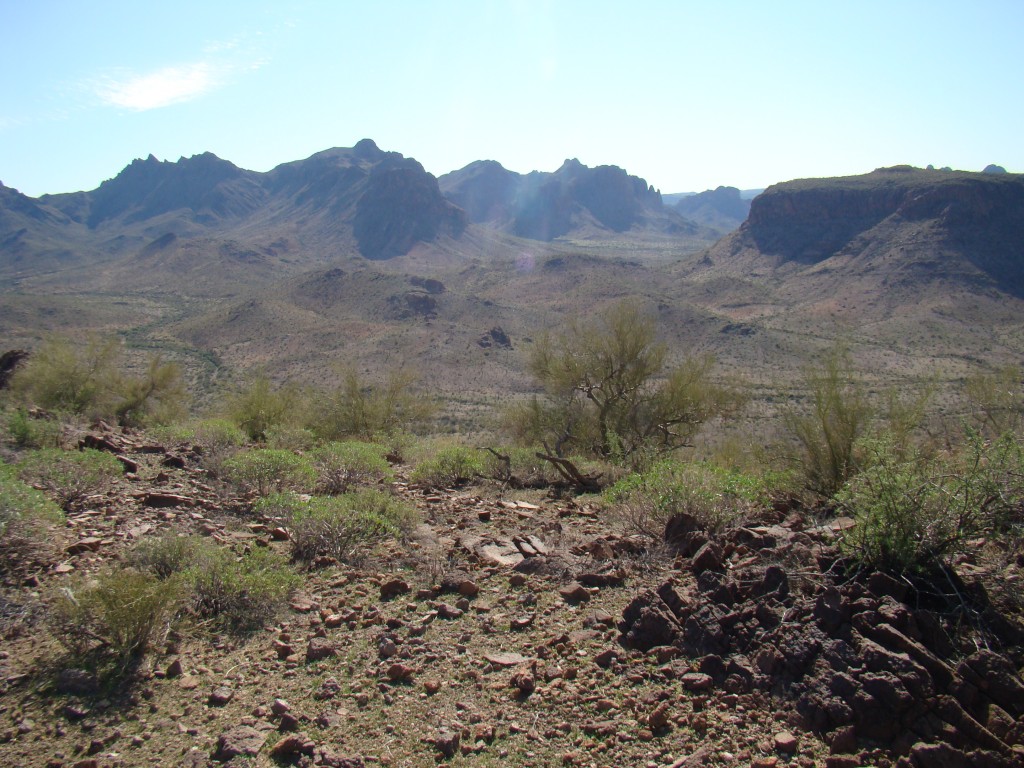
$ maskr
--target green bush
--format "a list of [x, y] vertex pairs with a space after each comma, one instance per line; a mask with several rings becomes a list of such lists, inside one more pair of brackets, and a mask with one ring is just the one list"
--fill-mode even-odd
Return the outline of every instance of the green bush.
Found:
[[261, 496], [276, 491], [288, 489], [301, 490], [311, 487], [315, 480], [316, 474], [308, 459], [286, 450], [274, 449], [257, 449], [236, 454], [222, 464], [227, 477], [240, 486], [254, 490]]
[[242, 632], [257, 628], [274, 618], [298, 583], [298, 577], [284, 558], [266, 549], [257, 548], [240, 557], [205, 538], [166, 536], [141, 541], [128, 553], [127, 563], [138, 570], [147, 572], [162, 580], [174, 579], [181, 583], [186, 604], [191, 614], [201, 621], [209, 621], [219, 627]]
[[123, 467], [112, 454], [91, 449], [76, 451], [66, 451], [58, 449], [40, 449], [26, 453], [18, 464], [18, 475], [27, 483], [41, 487], [55, 499], [64, 509], [87, 496], [105, 491], [117, 478], [123, 476]]
[[410, 372], [402, 370], [391, 372], [380, 385], [371, 385], [362, 381], [353, 369], [342, 372], [342, 382], [333, 390], [324, 393], [320, 396], [321, 404], [316, 415], [314, 429], [320, 437], [329, 440], [339, 440], [344, 438], [373, 439], [377, 436], [415, 429], [424, 423], [433, 413], [434, 407], [423, 395], [415, 391], [416, 378]]
[[968, 435], [968, 442], [957, 454], [930, 459], [906, 454], [888, 437], [864, 440], [859, 446], [865, 457], [865, 467], [835, 496], [837, 503], [855, 519], [855, 525], [841, 542], [845, 553], [866, 567], [894, 572], [907, 572], [931, 568], [949, 555], [961, 550], [970, 537], [998, 533], [1021, 524], [1020, 511], [1024, 491], [1021, 487], [1024, 456], [1020, 444], [1008, 435], [990, 444], [976, 435]]
[[120, 355], [119, 343], [114, 339], [103, 340], [93, 337], [85, 343], [74, 343], [66, 338], [52, 337], [43, 343], [16, 372], [10, 384], [14, 393], [24, 401], [48, 410], [104, 417], [112, 414], [119, 382], [118, 364]]
[[838, 346], [827, 354], [820, 368], [806, 371], [806, 381], [811, 400], [808, 408], [802, 411], [792, 410], [785, 414], [786, 425], [802, 449], [801, 464], [808, 489], [830, 498], [856, 471], [854, 449], [858, 440], [865, 435], [873, 414], [873, 410], [864, 387], [855, 376], [849, 354]]
[[121, 369], [121, 347], [119, 339], [94, 337], [83, 343], [76, 343], [66, 338], [52, 337], [31, 354], [26, 363], [17, 370], [12, 380], [12, 389], [18, 399], [48, 410], [72, 413], [94, 418], [115, 419], [121, 424], [127, 426], [167, 422], [182, 417], [188, 396], [177, 364], [163, 362], [159, 356], [151, 357], [143, 374], [136, 376], [127, 375]]
[[344, 493], [358, 485], [369, 485], [393, 479], [391, 468], [384, 456], [385, 449], [380, 445], [362, 442], [349, 441], [329, 443], [315, 450], [309, 455], [317, 476], [316, 489], [319, 494], [334, 495]]
[[227, 410], [230, 417], [253, 441], [265, 441], [269, 430], [286, 426], [293, 426], [301, 424], [306, 404], [304, 393], [295, 385], [288, 383], [276, 387], [266, 375], [258, 375], [245, 387], [228, 399]]
[[47, 540], [45, 529], [47, 525], [60, 522], [63, 517], [60, 509], [41, 492], [30, 487], [15, 477], [13, 468], [0, 464], [0, 573], [8, 573], [31, 559], [41, 551]]
[[175, 363], [165, 363], [158, 354], [149, 359], [144, 374], [134, 377], [120, 375], [117, 385], [117, 401], [113, 412], [119, 425], [136, 427], [145, 425], [168, 424], [184, 418], [187, 412], [188, 394], [184, 384], [180, 367]]
[[1024, 410], [1024, 392], [1022, 392], [1022, 381], [1024, 374], [1019, 366], [1009, 365], [987, 374], [976, 374], [967, 379], [964, 386], [964, 393], [972, 416], [982, 430], [988, 435], [997, 437], [1006, 433], [1019, 431]]
[[48, 417], [34, 417], [24, 408], [17, 408], [8, 415], [7, 426], [9, 435], [16, 445], [23, 448], [59, 448], [62, 428], [60, 420]]
[[214, 478], [226, 478], [225, 463], [234, 456], [247, 441], [247, 434], [232, 422], [226, 419], [208, 419], [197, 422], [188, 431], [188, 439], [194, 444], [201, 456], [201, 466]]
[[247, 435], [231, 421], [226, 419], [207, 419], [188, 423], [152, 427], [147, 429], [147, 433], [153, 441], [180, 445], [189, 443], [199, 456], [202, 467], [213, 477], [220, 478], [225, 477], [224, 462], [236, 453], [248, 440]]
[[292, 511], [290, 532], [293, 559], [312, 562], [323, 556], [345, 562], [359, 560], [368, 546], [387, 537], [407, 534], [415, 526], [416, 514], [411, 507], [387, 493], [371, 489], [362, 489], [356, 492], [332, 497], [316, 497], [298, 501]]
[[404, 463], [419, 440], [413, 433], [402, 430], [395, 430], [387, 433], [379, 432], [373, 436], [373, 443], [383, 446], [383, 454], [390, 463]]
[[457, 487], [484, 473], [484, 464], [478, 450], [458, 445], [454, 445], [438, 449], [432, 457], [419, 462], [415, 467], [410, 478], [412, 482], [439, 488]]
[[56, 637], [74, 654], [84, 656], [94, 649], [109, 653], [123, 661], [142, 655], [157, 635], [168, 627], [179, 603], [179, 583], [175, 580], [161, 580], [152, 574], [128, 568], [101, 572], [94, 580], [80, 582], [62, 591], [54, 606], [52, 616]]
[[569, 325], [556, 334], [544, 333], [531, 348], [527, 368], [544, 391], [544, 395], [512, 408], [505, 419], [509, 430], [525, 443], [546, 445], [559, 458], [572, 452], [634, 465], [634, 456], [645, 462], [651, 454], [662, 455], [691, 444], [694, 437], [708, 420], [733, 413], [742, 403], [738, 393], [713, 381], [711, 357], [686, 359], [680, 366], [666, 370], [668, 348], [657, 340], [656, 323], [637, 302], [625, 301]]
[[61, 510], [41, 492], [27, 485], [16, 477], [16, 467], [0, 463], [0, 538], [3, 537], [6, 525], [15, 520], [37, 520], [48, 523], [60, 522], [63, 518]]
[[636, 473], [622, 479], [605, 492], [606, 499], [614, 506], [615, 513], [626, 531], [643, 535], [657, 541], [662, 540], [668, 519], [678, 514], [691, 515], [706, 531], [722, 531], [769, 501], [768, 489], [763, 478], [705, 463], [689, 463], [667, 460], [653, 465], [643, 473]]
[[301, 495], [291, 491], [284, 491], [269, 494], [257, 500], [253, 507], [254, 512], [263, 517], [271, 518], [288, 521], [297, 512], [303, 509], [309, 504], [311, 497], [305, 494]]
[[308, 428], [291, 425], [279, 425], [267, 429], [265, 436], [266, 447], [294, 451], [305, 451], [310, 449], [317, 443], [317, 436]]
[[232, 422], [226, 419], [207, 419], [198, 422], [193, 426], [191, 439], [195, 441], [205, 452], [214, 451], [222, 452], [228, 449], [244, 445], [246, 441], [246, 433]]
[[209, 620], [232, 631], [243, 632], [254, 630], [273, 620], [282, 609], [299, 582], [299, 577], [289, 566], [285, 559], [268, 549], [255, 548], [238, 558], [229, 550], [212, 545], [199, 548], [196, 565], [186, 573], [190, 589], [190, 609], [200, 620]]
[[194, 567], [200, 558], [205, 542], [194, 537], [186, 537], [167, 534], [162, 536], [147, 538], [139, 541], [126, 555], [126, 565], [140, 571], [148, 572], [162, 580], [182, 574]]

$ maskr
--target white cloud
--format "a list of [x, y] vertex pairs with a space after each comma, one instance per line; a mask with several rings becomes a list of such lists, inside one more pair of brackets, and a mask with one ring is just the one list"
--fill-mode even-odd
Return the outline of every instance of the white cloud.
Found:
[[118, 77], [112, 76], [95, 83], [95, 92], [104, 104], [138, 111], [155, 109], [195, 99], [213, 90], [223, 84], [227, 71], [219, 70], [207, 61], [183, 65], [167, 67], [145, 74], [128, 74]]

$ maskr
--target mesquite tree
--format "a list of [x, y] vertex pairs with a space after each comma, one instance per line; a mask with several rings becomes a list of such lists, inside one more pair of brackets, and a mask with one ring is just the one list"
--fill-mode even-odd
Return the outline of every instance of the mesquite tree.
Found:
[[543, 389], [544, 395], [517, 409], [512, 421], [522, 436], [541, 442], [558, 457], [573, 453], [629, 460], [642, 452], [662, 453], [689, 445], [703, 424], [710, 419], [730, 412], [740, 403], [736, 392], [711, 381], [712, 358], [704, 357], [687, 359], [677, 367], [666, 370], [667, 348], [656, 340], [655, 322], [635, 302], [625, 301], [594, 318], [572, 321], [561, 332], [544, 334], [533, 347], [528, 362], [529, 369]]

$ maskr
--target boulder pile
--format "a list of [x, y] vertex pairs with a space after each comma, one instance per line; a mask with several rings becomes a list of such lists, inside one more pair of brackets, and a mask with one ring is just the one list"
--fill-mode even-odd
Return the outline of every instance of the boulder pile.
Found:
[[993, 609], [980, 583], [964, 583], [951, 568], [929, 578], [898, 578], [882, 573], [852, 572], [835, 545], [836, 532], [844, 524], [811, 528], [796, 514], [780, 524], [737, 529], [715, 540], [702, 532], [693, 519], [679, 518], [670, 523], [667, 537], [678, 552], [684, 575], [638, 595], [623, 611], [622, 643], [644, 651], [670, 645], [695, 660], [688, 688], [718, 690], [725, 695], [763, 691], [791, 710], [800, 724], [824, 736], [834, 755], [852, 753], [864, 746], [883, 745], [907, 768], [1009, 766], [1024, 765], [1024, 684], [1018, 671], [1024, 631]]

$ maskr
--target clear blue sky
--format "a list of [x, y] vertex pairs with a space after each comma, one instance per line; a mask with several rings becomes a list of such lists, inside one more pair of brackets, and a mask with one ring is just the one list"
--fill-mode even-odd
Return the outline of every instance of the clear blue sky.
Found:
[[495, 159], [514, 171], [555, 170], [568, 156], [593, 165], [617, 164], [666, 192], [696, 191], [721, 185], [755, 188], [791, 178], [851, 174], [900, 163], [979, 170], [990, 162], [1024, 173], [1024, 2], [1017, 0], [807, 2], [714, 0], [657, 2], [432, 0], [314, 1], [213, 0], [164, 2], [89, 0], [0, 0], [0, 181], [31, 195], [94, 188], [137, 157], [177, 158], [208, 151], [248, 169], [261, 170], [370, 136], [383, 148], [414, 157], [437, 176], [479, 159]]

